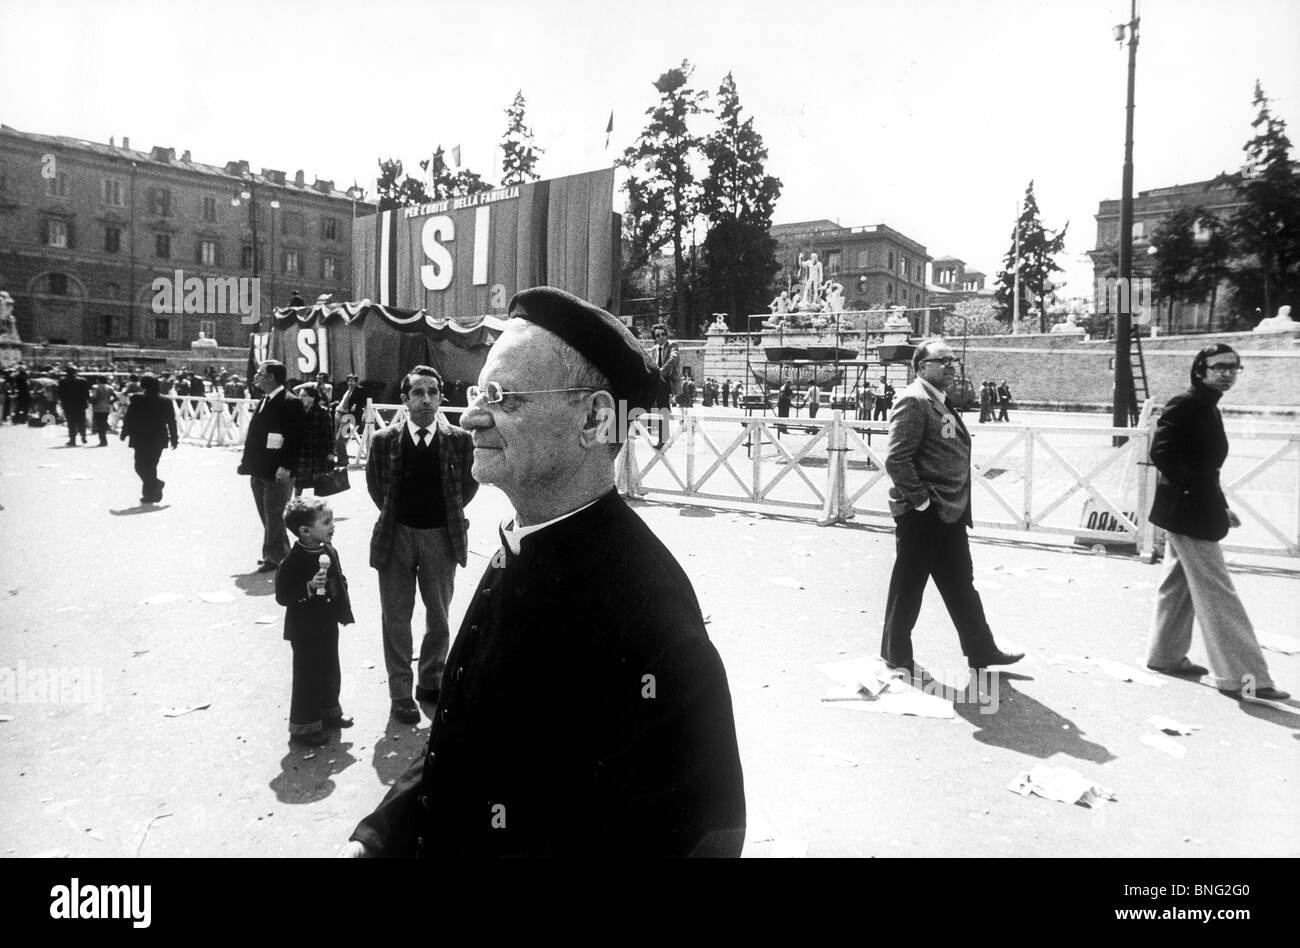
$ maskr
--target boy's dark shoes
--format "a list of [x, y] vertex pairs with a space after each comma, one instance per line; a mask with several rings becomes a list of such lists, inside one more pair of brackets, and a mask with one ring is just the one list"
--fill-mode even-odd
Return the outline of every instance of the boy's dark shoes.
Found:
[[351, 728], [354, 724], [354, 718], [340, 714], [339, 716], [325, 719], [323, 723], [326, 728]]
[[328, 744], [330, 740], [329, 734], [323, 730], [317, 731], [305, 734], [290, 734], [290, 743], [305, 746], [319, 747]]
[[420, 712], [413, 699], [406, 698], [396, 700], [392, 702], [390, 714], [393, 719], [403, 724], [416, 725], [420, 724]]

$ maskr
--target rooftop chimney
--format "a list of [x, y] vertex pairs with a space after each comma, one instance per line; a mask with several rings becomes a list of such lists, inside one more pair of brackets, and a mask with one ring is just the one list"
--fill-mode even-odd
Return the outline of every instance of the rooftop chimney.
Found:
[[300, 188], [304, 186], [304, 171], [300, 169], [296, 171], [295, 178], [295, 185]]
[[130, 149], [130, 140], [128, 136], [123, 136], [123, 141], [122, 148], [126, 149]]
[[313, 188], [319, 192], [327, 195], [333, 193], [334, 183], [332, 180], [316, 178]]
[[192, 159], [190, 150], [184, 150], [182, 157], [182, 161], [186, 163], [190, 163]]

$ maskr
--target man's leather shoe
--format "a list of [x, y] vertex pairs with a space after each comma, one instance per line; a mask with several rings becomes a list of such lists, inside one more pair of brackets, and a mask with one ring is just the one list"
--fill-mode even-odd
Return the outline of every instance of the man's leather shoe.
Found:
[[1024, 658], [1024, 653], [1010, 653], [999, 650], [980, 660], [969, 659], [970, 668], [981, 669], [993, 665], [1010, 665], [1018, 662]]
[[326, 731], [322, 730], [303, 734], [290, 734], [290, 743], [314, 747], [324, 746], [330, 742], [330, 737]]
[[888, 660], [884, 660], [886, 667], [891, 670], [903, 670], [907, 671], [909, 675], [915, 675], [915, 670], [914, 661], [910, 661], [899, 663], [892, 662]]
[[328, 718], [323, 721], [324, 728], [351, 728], [354, 724], [354, 718], [342, 714], [333, 718]]
[[1149, 669], [1168, 675], [1191, 677], [1201, 677], [1207, 675], [1209, 670], [1205, 667], [1194, 663], [1184, 657], [1179, 665], [1171, 667], [1164, 667], [1147, 664]]
[[278, 568], [278, 564], [268, 561], [264, 561], [257, 567], [257, 572], [260, 573], [274, 572]]
[[421, 719], [420, 712], [413, 699], [407, 698], [393, 701], [390, 713], [392, 718], [400, 723], [411, 725], [418, 725]]

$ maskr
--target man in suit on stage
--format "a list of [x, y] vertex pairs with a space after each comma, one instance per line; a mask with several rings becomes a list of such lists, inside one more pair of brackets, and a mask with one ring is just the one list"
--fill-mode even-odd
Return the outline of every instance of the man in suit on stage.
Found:
[[1024, 653], [1005, 653], [997, 647], [985, 617], [981, 598], [975, 589], [967, 528], [973, 525], [971, 501], [971, 441], [969, 433], [946, 393], [956, 377], [957, 358], [943, 339], [929, 339], [917, 345], [912, 361], [916, 379], [900, 393], [890, 419], [885, 468], [894, 485], [889, 490], [890, 510], [896, 521], [896, 556], [888, 593], [881, 649], [886, 665], [914, 670], [911, 636], [927, 582], [932, 576], [958, 632], [962, 651], [973, 669], [1018, 662]]
[[[406, 423], [377, 432], [371, 442], [366, 471], [367, 489], [379, 512], [370, 544], [370, 565], [378, 571], [384, 652], [393, 718], [402, 723], [419, 724], [420, 716], [417, 699], [431, 716], [440, 696], [449, 644], [448, 611], [454, 591], [455, 569], [467, 563], [467, 525], [464, 510], [479, 488], [472, 475], [473, 447], [468, 432], [448, 424], [438, 411], [442, 397], [442, 378], [435, 368], [419, 364], [401, 380], [400, 395], [408, 414]], [[413, 645], [412, 620], [417, 582], [426, 613], [425, 631], [419, 651], [416, 678], [411, 671]]]
[[284, 510], [292, 496], [295, 471], [305, 423], [304, 409], [299, 399], [288, 395], [285, 388], [287, 373], [284, 364], [274, 359], [262, 362], [253, 378], [253, 388], [265, 393], [249, 420], [243, 455], [237, 473], [249, 476], [255, 503], [263, 528], [262, 558], [259, 562], [258, 572], [273, 572], [288, 554], [290, 546], [283, 519]]

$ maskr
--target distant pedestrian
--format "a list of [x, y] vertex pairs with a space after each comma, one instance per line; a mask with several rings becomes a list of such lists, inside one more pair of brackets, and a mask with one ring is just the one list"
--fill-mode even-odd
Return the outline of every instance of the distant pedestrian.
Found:
[[[1166, 555], [1149, 636], [1147, 664], [1150, 669], [1195, 678], [1214, 672], [1212, 682], [1225, 696], [1285, 700], [1291, 695], [1275, 686], [1249, 619], [1227, 569], [1219, 542], [1242, 521], [1229, 507], [1220, 485], [1220, 471], [1230, 451], [1217, 402], [1235, 383], [1242, 367], [1238, 353], [1223, 343], [1202, 347], [1191, 364], [1191, 389], [1170, 399], [1161, 413], [1149, 453], [1159, 475], [1149, 520], [1168, 531]], [[1187, 657], [1195, 621], [1202, 630], [1210, 669], [1192, 663]]]
[[134, 469], [142, 481], [140, 504], [161, 502], [165, 482], [157, 477], [158, 462], [164, 448], [169, 442], [173, 450], [178, 446], [178, 435], [173, 404], [159, 394], [159, 384], [156, 377], [147, 374], [140, 380], [141, 392], [132, 396], [119, 433], [120, 440], [127, 440], [135, 455]]
[[895, 390], [886, 377], [882, 377], [880, 381], [882, 386], [881, 390], [875, 393], [873, 398], [874, 404], [874, 409], [872, 420], [883, 420], [888, 418], [895, 396]]
[[1009, 422], [1008, 410], [1012, 401], [1012, 394], [1006, 379], [1003, 379], [997, 389], [997, 403], [999, 407], [999, 414], [996, 421], [1003, 422]]
[[721, 401], [723, 407], [728, 407], [730, 398], [731, 388], [731, 384], [730, 380], [724, 380], [721, 389]]
[[76, 446], [76, 436], [80, 436], [82, 445], [87, 442], [86, 431], [86, 414], [90, 396], [89, 386], [85, 379], [80, 377], [76, 365], [68, 364], [65, 368], [65, 374], [58, 384], [58, 399], [65, 415], [69, 436], [68, 446]]
[[290, 642], [293, 650], [292, 693], [289, 717], [290, 742], [317, 747], [329, 743], [328, 728], [351, 728], [353, 720], [345, 715], [340, 705], [341, 675], [338, 651], [339, 625], [354, 623], [346, 582], [337, 550], [333, 547], [334, 519], [330, 507], [322, 497], [293, 498], [285, 509], [284, 525], [295, 534], [296, 541], [286, 558], [280, 563], [275, 576], [276, 601], [285, 607], [284, 639]]
[[[779, 389], [777, 400], [777, 416], [783, 418], [789, 416], [794, 394], [792, 381], [787, 379]], [[788, 429], [784, 426], [778, 424], [777, 429], [778, 435], [784, 435]]]
[[97, 380], [90, 393], [92, 417], [92, 430], [99, 436], [98, 446], [108, 446], [109, 418], [113, 405], [117, 400], [117, 393], [108, 382], [106, 378], [101, 376]]
[[820, 389], [815, 380], [808, 388], [805, 396], [808, 412], [810, 418], [815, 418], [820, 408]]
[[992, 407], [994, 398], [995, 398], [991, 381], [985, 380], [981, 385], [979, 395], [979, 423], [983, 424], [993, 419]]
[[320, 398], [318, 384], [305, 382], [293, 391], [303, 406], [304, 416], [303, 434], [294, 475], [294, 496], [300, 496], [305, 488], [312, 488], [314, 493], [316, 477], [329, 473], [335, 468], [334, 439], [334, 427], [332, 417]]

